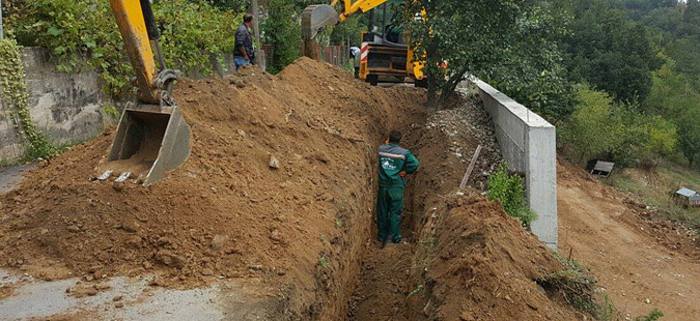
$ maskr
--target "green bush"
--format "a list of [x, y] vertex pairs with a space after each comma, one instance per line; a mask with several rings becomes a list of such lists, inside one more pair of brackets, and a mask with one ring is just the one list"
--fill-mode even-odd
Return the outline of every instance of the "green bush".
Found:
[[170, 0], [166, 1], [155, 1], [154, 6], [154, 13], [162, 34], [161, 41], [166, 62], [171, 68], [175, 67], [208, 75], [214, 72], [209, 61], [209, 54], [215, 54], [222, 60], [224, 54], [232, 54], [235, 42], [235, 31], [242, 22], [242, 14], [219, 10], [204, 1], [178, 0]]
[[273, 52], [271, 58], [267, 62], [267, 68], [270, 73], [275, 74], [279, 72], [294, 61], [301, 56], [301, 28], [300, 23], [290, 12], [294, 12], [294, 5], [288, 1], [284, 0], [268, 0], [266, 7], [269, 16], [265, 20], [262, 26], [265, 36], [265, 40], [273, 46]]
[[489, 177], [488, 182], [489, 186], [488, 193], [489, 200], [499, 200], [506, 212], [510, 215], [520, 220], [525, 227], [529, 228], [532, 222], [537, 219], [537, 214], [528, 207], [525, 197], [525, 192], [523, 187], [522, 178], [516, 175], [510, 175], [508, 171], [508, 167], [505, 163], [500, 166], [498, 170]]

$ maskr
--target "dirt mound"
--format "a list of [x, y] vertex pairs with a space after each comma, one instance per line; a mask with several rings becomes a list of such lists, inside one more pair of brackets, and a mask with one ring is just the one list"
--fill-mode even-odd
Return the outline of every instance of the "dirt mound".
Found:
[[536, 283], [535, 279], [564, 268], [561, 264], [534, 235], [524, 230], [516, 220], [508, 216], [497, 203], [490, 202], [478, 195], [450, 198], [441, 207], [428, 211], [440, 222], [433, 227], [435, 237], [426, 239], [423, 246], [427, 248], [422, 255], [418, 255], [418, 264], [425, 267], [422, 284], [427, 284], [430, 299], [421, 303], [419, 312], [441, 320], [567, 320], [580, 319], [571, 308], [552, 301]]
[[[113, 138], [110, 133], [74, 148], [29, 175], [20, 188], [0, 197], [0, 266], [26, 272], [45, 279], [79, 276], [91, 280], [121, 274], [133, 275], [156, 272], [159, 276], [152, 284], [188, 287], [226, 277], [238, 278], [261, 277], [271, 280], [297, 280], [300, 288], [314, 287], [320, 257], [339, 258], [342, 251], [352, 250], [351, 240], [356, 229], [368, 224], [367, 204], [372, 204], [370, 175], [374, 164], [369, 161], [371, 153], [392, 124], [409, 115], [421, 112], [424, 93], [412, 88], [378, 89], [355, 80], [339, 68], [307, 59], [300, 59], [275, 77], [251, 68], [232, 78], [223, 80], [181, 81], [176, 92], [176, 98], [192, 131], [192, 152], [185, 164], [156, 185], [149, 187], [88, 180]], [[330, 270], [347, 263], [339, 259], [330, 263]]]

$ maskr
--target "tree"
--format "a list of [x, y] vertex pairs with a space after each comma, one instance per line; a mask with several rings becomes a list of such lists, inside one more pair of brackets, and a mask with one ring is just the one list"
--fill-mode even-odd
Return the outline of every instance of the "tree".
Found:
[[[405, 30], [409, 30], [412, 44], [418, 53], [423, 52], [426, 58], [425, 71], [428, 78], [428, 90], [429, 100], [433, 107], [443, 103], [450, 97], [457, 85], [467, 73], [485, 79], [502, 79], [501, 90], [507, 91], [515, 83], [523, 88], [528, 80], [523, 77], [500, 77], [506, 72], [527, 73], [531, 76], [552, 73], [556, 74], [557, 49], [552, 43], [552, 38], [547, 36], [559, 31], [557, 25], [553, 24], [548, 12], [540, 7], [533, 1], [507, 0], [476, 0], [472, 1], [450, 0], [419, 0], [411, 3], [407, 12]], [[551, 63], [539, 63], [538, 57], [549, 59]], [[416, 13], [423, 10], [425, 15], [416, 20]]]
[[[231, 10], [235, 12], [239, 12], [243, 11], [249, 7], [250, 0], [206, 0], [214, 6], [222, 10]], [[199, 0], [190, 0], [193, 1], [201, 1]]]
[[301, 30], [300, 23], [290, 12], [294, 12], [296, 6], [289, 1], [283, 0], [267, 0], [265, 8], [267, 16], [261, 27], [264, 32], [266, 42], [271, 44], [273, 48], [272, 58], [268, 61], [268, 71], [274, 74], [280, 71], [295, 60], [300, 57], [301, 53], [300, 48]]
[[577, 155], [579, 163], [585, 159], [592, 156], [601, 154], [609, 150], [615, 143], [613, 140], [618, 136], [613, 132], [616, 128], [611, 124], [611, 120], [613, 100], [609, 95], [603, 92], [594, 90], [587, 85], [580, 85], [577, 89], [580, 103], [577, 105], [575, 110], [566, 123], [561, 127], [560, 134], [560, 140], [567, 153]]
[[644, 103], [644, 112], [651, 114], [660, 115], [671, 120], [675, 119], [683, 114], [685, 110], [693, 108], [700, 108], [700, 93], [693, 83], [691, 79], [685, 74], [677, 72], [676, 63], [672, 58], [665, 57], [666, 63], [658, 70], [652, 73], [653, 77], [653, 84], [650, 96]]
[[694, 108], [687, 111], [677, 120], [678, 132], [679, 148], [683, 154], [688, 160], [691, 168], [700, 154], [700, 108]]
[[574, 11], [575, 18], [573, 23], [571, 36], [566, 38], [564, 47], [568, 53], [567, 68], [571, 73], [572, 80], [579, 82], [588, 82], [597, 89], [606, 91], [612, 95], [616, 101], [631, 103], [636, 101], [643, 102], [649, 94], [652, 85], [651, 71], [659, 68], [662, 62], [657, 58], [644, 26], [628, 20], [624, 11], [611, 8], [609, 3], [601, 0], [576, 0]]
[[700, 33], [699, 35], [680, 39], [669, 46], [669, 54], [676, 62], [674, 69], [679, 72], [691, 77], [695, 80], [700, 80], [700, 55]]
[[672, 153], [676, 145], [676, 127], [670, 122], [658, 116], [650, 116], [639, 113], [639, 107], [614, 102], [613, 98], [605, 92], [595, 90], [586, 85], [580, 85], [578, 89], [578, 98], [580, 102], [571, 116], [560, 128], [560, 141], [565, 153], [576, 158], [579, 163], [587, 158], [602, 157], [614, 161], [620, 166], [629, 166], [641, 164], [651, 169], [658, 164], [658, 158]]

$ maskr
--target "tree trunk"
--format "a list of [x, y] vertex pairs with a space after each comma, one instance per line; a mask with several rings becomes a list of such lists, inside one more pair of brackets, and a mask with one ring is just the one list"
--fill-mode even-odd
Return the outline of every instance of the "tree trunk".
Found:
[[259, 48], [257, 50], [257, 56], [256, 62], [261, 70], [266, 71], [266, 59], [264, 50], [262, 47], [262, 43], [260, 38], [259, 17], [260, 17], [259, 12], [258, 0], [251, 0], [251, 13], [254, 17], [253, 21], [254, 25], [254, 33], [255, 39], [258, 44]]

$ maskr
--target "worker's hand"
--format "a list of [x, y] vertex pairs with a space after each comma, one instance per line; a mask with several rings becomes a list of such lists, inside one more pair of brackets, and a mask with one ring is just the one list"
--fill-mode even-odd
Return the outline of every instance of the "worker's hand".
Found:
[[400, 174], [399, 175], [403, 178], [405, 178], [407, 175], [406, 171], [402, 171], [398, 173]]
[[385, 140], [384, 144], [386, 145], [389, 144], [389, 140], [387, 140], [389, 139]]

